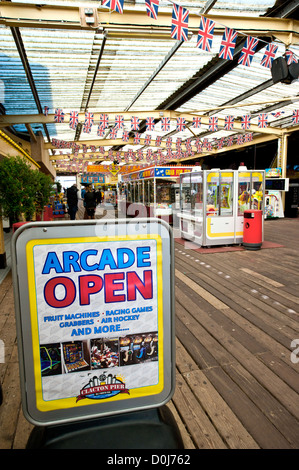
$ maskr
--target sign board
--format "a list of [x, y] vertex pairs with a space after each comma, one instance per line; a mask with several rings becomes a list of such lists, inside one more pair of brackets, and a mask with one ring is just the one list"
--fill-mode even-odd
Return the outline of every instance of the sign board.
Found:
[[138, 222], [130, 220], [36, 222], [26, 224], [16, 231], [12, 238], [13, 274], [19, 351], [23, 410], [28, 420], [34, 424], [43, 425], [77, 420], [160, 406], [170, 399], [174, 390], [174, 280], [173, 241], [171, 229], [165, 222], [157, 219], [139, 219]]
[[81, 178], [81, 183], [86, 183], [90, 184], [95, 183], [105, 183], [105, 176], [103, 175], [83, 175]]

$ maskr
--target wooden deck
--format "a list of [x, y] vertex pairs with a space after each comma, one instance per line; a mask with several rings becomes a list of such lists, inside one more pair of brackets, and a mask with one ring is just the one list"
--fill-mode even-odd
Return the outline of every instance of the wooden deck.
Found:
[[[299, 361], [299, 355], [291, 345], [292, 341], [297, 339], [299, 348], [298, 316], [299, 312], [299, 274], [298, 251], [299, 219], [265, 220], [265, 241], [276, 243], [257, 251], [232, 251], [224, 249], [216, 253], [209, 249], [197, 250], [189, 244], [175, 243], [176, 281], [176, 368], [177, 378], [175, 394], [168, 405], [175, 416], [182, 434], [186, 449], [286, 449], [299, 447]], [[0, 339], [5, 343], [5, 362], [0, 364], [0, 379], [3, 387], [4, 401], [0, 409], [0, 449], [24, 449], [32, 426], [24, 419], [21, 409], [11, 273], [0, 284]]]

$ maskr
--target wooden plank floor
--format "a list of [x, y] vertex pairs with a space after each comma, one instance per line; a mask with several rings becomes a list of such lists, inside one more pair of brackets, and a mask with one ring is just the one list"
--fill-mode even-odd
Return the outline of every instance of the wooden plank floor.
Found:
[[[176, 304], [176, 391], [168, 405], [175, 417], [181, 431], [186, 449], [254, 449], [286, 449], [299, 447], [299, 364], [293, 359], [299, 359], [291, 342], [297, 339], [299, 344], [298, 318], [299, 310], [299, 273], [298, 250], [299, 219], [265, 220], [265, 240], [277, 243], [283, 246], [255, 251], [224, 251], [220, 253], [199, 253], [181, 243], [175, 242]], [[0, 284], [0, 338], [5, 344], [5, 360], [0, 365], [0, 379], [3, 387], [4, 401], [0, 409], [0, 449], [24, 449], [32, 427], [25, 419], [21, 410], [17, 351], [11, 273]]]

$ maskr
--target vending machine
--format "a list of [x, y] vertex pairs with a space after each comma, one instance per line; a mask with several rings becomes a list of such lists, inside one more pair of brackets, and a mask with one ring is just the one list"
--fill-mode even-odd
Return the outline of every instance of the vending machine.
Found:
[[238, 244], [242, 243], [243, 237], [244, 211], [250, 209], [264, 210], [265, 179], [264, 170], [248, 170], [245, 166], [235, 170], [222, 170], [218, 169], [194, 171], [182, 174], [180, 178], [180, 211], [178, 215], [181, 238], [189, 239], [202, 246], [225, 245]]

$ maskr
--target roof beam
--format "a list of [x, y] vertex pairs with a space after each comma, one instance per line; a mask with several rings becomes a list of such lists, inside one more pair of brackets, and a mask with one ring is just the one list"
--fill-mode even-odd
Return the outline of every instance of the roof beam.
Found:
[[[10, 27], [19, 27], [57, 29], [94, 29], [83, 21], [80, 8], [72, 6], [39, 5], [5, 2], [0, 2], [0, 24]], [[207, 17], [215, 21], [215, 33], [223, 33], [224, 25], [245, 34], [257, 36], [273, 36], [288, 45], [299, 43], [299, 21], [285, 18], [249, 17], [222, 15], [207, 15]], [[139, 28], [144, 28], [144, 37], [152, 37], [154, 31], [170, 31], [171, 25], [172, 12], [170, 8], [165, 11], [159, 11], [159, 17], [154, 21], [148, 17], [143, 9], [137, 10], [128, 8], [124, 10], [123, 14], [114, 14], [106, 8], [100, 7], [97, 11], [99, 28], [107, 28], [110, 32], [119, 28], [135, 33]], [[189, 15], [189, 30], [194, 33], [198, 32], [200, 14], [191, 11]]]
[[[188, 122], [192, 122], [194, 117], [201, 117], [201, 123], [205, 125], [209, 125], [209, 116], [192, 113], [160, 110], [161, 111], [156, 110], [154, 111], [146, 111], [134, 112], [133, 115], [138, 117], [144, 119], [150, 115], [152, 118], [159, 119], [164, 116], [176, 121], [177, 117], [184, 117]], [[46, 116], [42, 114], [37, 115], [4, 115], [0, 116], [0, 127], [7, 127], [8, 125], [40, 123], [54, 123], [54, 115], [50, 114]], [[259, 128], [257, 125], [251, 124], [250, 131], [266, 134], [271, 134], [282, 135], [285, 131], [282, 129], [273, 127]], [[127, 145], [133, 143], [133, 137], [131, 137], [128, 143], [124, 143], [123, 141], [119, 142], [120, 139], [116, 140], [100, 139], [101, 141], [106, 142], [99, 145]], [[132, 114], [128, 112], [118, 113], [114, 113], [106, 112], [110, 120], [114, 121], [116, 115], [121, 114], [124, 118], [125, 121], [131, 120]], [[234, 120], [234, 130], [244, 132], [242, 128], [240, 120]], [[225, 122], [224, 118], [218, 117], [218, 124], [220, 127], [224, 127]], [[83, 122], [85, 118], [85, 113], [79, 113], [79, 121]], [[94, 119], [95, 121], [99, 120], [100, 113], [94, 113]]]

